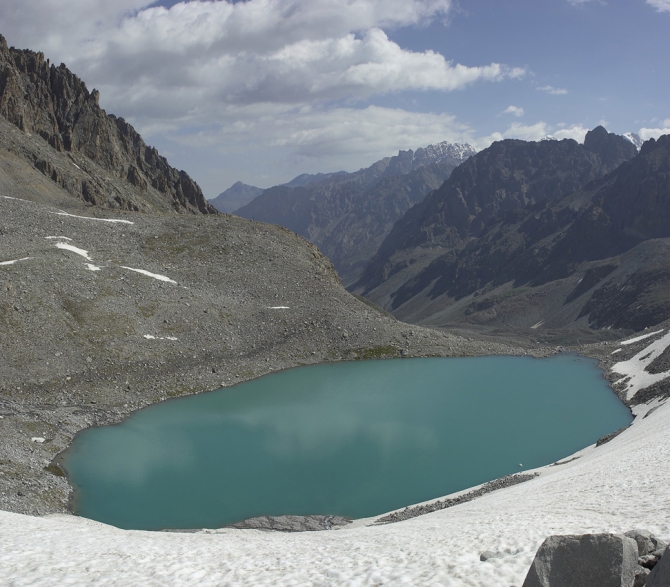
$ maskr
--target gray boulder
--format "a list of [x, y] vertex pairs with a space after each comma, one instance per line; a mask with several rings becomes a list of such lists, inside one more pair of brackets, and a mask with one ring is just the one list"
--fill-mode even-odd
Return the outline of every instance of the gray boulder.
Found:
[[635, 540], [621, 534], [586, 534], [584, 535], [562, 535], [548, 537], [539, 548], [522, 587], [631, 587], [637, 571], [638, 548]]
[[493, 551], [487, 550], [488, 551], [483, 551], [480, 555], [480, 561], [484, 562], [490, 559], [500, 558], [501, 554]]
[[669, 545], [655, 537], [652, 533], [647, 530], [641, 529], [637, 529], [626, 532], [624, 535], [635, 540], [638, 546], [638, 554], [640, 558], [651, 554], [660, 549], [664, 549]]
[[647, 578], [646, 587], [670, 587], [670, 554], [668, 554], [670, 547], [667, 547], [664, 553]]

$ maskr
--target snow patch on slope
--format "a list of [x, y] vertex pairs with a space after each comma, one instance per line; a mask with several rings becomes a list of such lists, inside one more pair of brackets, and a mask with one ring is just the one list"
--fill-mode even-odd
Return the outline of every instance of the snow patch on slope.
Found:
[[111, 219], [88, 217], [80, 216], [67, 213], [62, 211], [60, 212], [54, 212], [53, 214], [70, 217], [89, 220], [104, 222], [113, 223], [120, 223], [132, 225], [134, 224], [134, 222], [118, 219]]
[[5, 266], [12, 265], [18, 262], [31, 259], [31, 257], [24, 257], [26, 258], [17, 259], [8, 261], [0, 262], [0, 266]]
[[172, 283], [176, 284], [177, 282], [163, 275], [152, 273], [148, 271], [140, 269], [133, 268], [125, 266], [120, 266], [123, 268], [135, 272], [139, 273], [160, 281]]
[[75, 253], [85, 258], [89, 261], [93, 260], [89, 257], [88, 251], [87, 251], [71, 245], [64, 243], [59, 242], [55, 244], [57, 248], [70, 251]]
[[[632, 357], [626, 361], [622, 361], [615, 364], [611, 367], [612, 372], [625, 376], [614, 384], [627, 383], [625, 398], [629, 401], [639, 390], [650, 386], [669, 377], [670, 377], [670, 371], [654, 374], [648, 372], [646, 368], [670, 346], [670, 332], [663, 337], [649, 345]], [[646, 336], [637, 338], [640, 339], [646, 338]]]
[[619, 343], [619, 344], [624, 345], [629, 345], [646, 339], [654, 336], [663, 332], [665, 330], [663, 329], [657, 331], [626, 340]]

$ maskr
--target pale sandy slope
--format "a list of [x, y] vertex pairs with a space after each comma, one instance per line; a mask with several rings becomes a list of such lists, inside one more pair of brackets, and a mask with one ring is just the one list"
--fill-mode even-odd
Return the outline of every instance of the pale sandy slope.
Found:
[[[404, 522], [380, 527], [357, 527], [339, 531], [295, 534], [275, 534], [249, 530], [191, 534], [129, 532], [67, 516], [38, 518], [0, 512], [0, 585], [190, 585], [427, 585], [520, 586], [540, 541], [554, 533], [617, 532], [644, 526], [665, 539], [670, 538], [670, 405], [665, 404], [645, 418], [638, 418], [630, 429], [601, 448], [584, 450], [580, 459], [558, 467], [548, 467], [540, 478], [459, 506]], [[480, 563], [479, 555], [484, 549], [506, 553], [502, 558]]]

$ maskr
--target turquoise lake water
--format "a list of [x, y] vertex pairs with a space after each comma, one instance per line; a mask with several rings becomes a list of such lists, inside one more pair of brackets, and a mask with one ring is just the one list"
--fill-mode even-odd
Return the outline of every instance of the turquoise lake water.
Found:
[[76, 511], [80, 515], [124, 528], [143, 529], [217, 527], [254, 516], [292, 514], [333, 514], [356, 518], [374, 515], [460, 490], [504, 475], [554, 462], [596, 441], [600, 437], [632, 422], [629, 410], [614, 396], [592, 360], [563, 355], [551, 358], [501, 357], [404, 359], [316, 365], [287, 370], [215, 392], [167, 401], [135, 413], [119, 425], [88, 429], [79, 434], [66, 454], [65, 465], [76, 496]]

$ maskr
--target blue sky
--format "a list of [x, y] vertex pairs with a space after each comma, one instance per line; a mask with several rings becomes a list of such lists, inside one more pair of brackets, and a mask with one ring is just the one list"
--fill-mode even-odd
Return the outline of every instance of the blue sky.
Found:
[[399, 151], [441, 141], [468, 142], [480, 148], [505, 137], [537, 140], [547, 135], [582, 140], [587, 130], [603, 123], [611, 132], [637, 132], [646, 138], [670, 131], [670, 76], [669, 72], [670, 0], [298, 0], [151, 2], [144, 0], [69, 0], [67, 11], [52, 0], [4, 0], [0, 6], [0, 31], [13, 46], [43, 51], [53, 62], [63, 62], [101, 94], [101, 104], [107, 111], [126, 118], [177, 167], [187, 170], [200, 184], [211, 199], [238, 180], [265, 188], [305, 172], [355, 170]]

